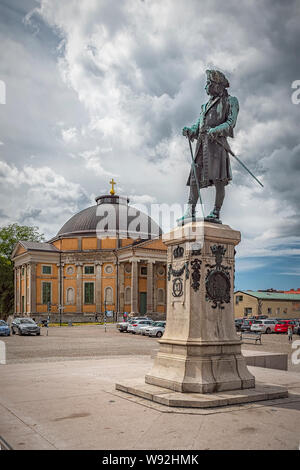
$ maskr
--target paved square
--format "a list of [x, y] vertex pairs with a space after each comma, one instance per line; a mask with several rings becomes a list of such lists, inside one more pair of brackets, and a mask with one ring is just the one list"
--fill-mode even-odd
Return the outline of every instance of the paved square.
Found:
[[[6, 337], [8, 364], [0, 367], [0, 435], [15, 449], [186, 449], [190, 450], [211, 449], [298, 449], [300, 438], [300, 374], [296, 371], [287, 371], [250, 367], [257, 381], [287, 387], [289, 391], [289, 398], [257, 403], [205, 409], [172, 408], [115, 390], [115, 382], [128, 380], [137, 381], [151, 369], [152, 361], [151, 355], [158, 346], [155, 339], [118, 333], [115, 327], [108, 327], [106, 334], [102, 326], [53, 328], [49, 330], [49, 337]], [[273, 342], [278, 338], [270, 337]]]

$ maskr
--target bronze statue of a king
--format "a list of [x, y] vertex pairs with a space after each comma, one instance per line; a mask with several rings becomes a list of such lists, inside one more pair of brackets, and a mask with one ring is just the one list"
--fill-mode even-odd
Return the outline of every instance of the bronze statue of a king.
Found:
[[205, 89], [207, 93], [210, 97], [209, 101], [201, 106], [200, 116], [196, 123], [190, 127], [184, 127], [182, 133], [192, 141], [197, 139], [194, 161], [187, 183], [190, 188], [188, 207], [183, 217], [178, 221], [184, 223], [186, 219], [194, 219], [196, 205], [199, 197], [200, 189], [214, 185], [216, 189], [214, 210], [204, 219], [212, 222], [221, 223], [220, 218], [220, 212], [225, 196], [225, 187], [232, 178], [230, 163], [228, 152], [229, 146], [227, 142], [227, 137], [233, 137], [233, 130], [236, 123], [239, 110], [239, 104], [237, 98], [229, 95], [226, 89], [230, 86], [229, 82], [223, 73], [217, 70], [206, 70], [207, 78]]

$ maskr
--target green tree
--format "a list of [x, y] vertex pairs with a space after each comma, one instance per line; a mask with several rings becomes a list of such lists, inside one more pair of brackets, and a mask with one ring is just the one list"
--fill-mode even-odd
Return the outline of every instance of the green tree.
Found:
[[6, 318], [9, 314], [13, 313], [14, 303], [14, 285], [13, 264], [10, 258], [17, 241], [35, 241], [37, 242], [44, 241], [44, 235], [39, 233], [37, 226], [24, 226], [14, 223], [0, 228], [0, 318]]

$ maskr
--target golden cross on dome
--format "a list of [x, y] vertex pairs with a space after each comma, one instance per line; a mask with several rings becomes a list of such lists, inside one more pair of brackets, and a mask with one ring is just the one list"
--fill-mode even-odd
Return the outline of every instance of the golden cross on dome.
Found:
[[113, 178], [112, 178], [110, 182], [109, 182], [112, 186], [111, 191], [110, 189], [110, 194], [113, 195], [115, 194], [114, 186], [116, 183]]

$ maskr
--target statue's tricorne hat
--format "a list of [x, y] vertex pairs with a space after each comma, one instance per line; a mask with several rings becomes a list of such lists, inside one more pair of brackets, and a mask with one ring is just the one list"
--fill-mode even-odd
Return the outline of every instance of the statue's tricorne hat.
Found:
[[222, 85], [226, 88], [227, 88], [230, 86], [229, 82], [223, 73], [217, 70], [208, 70], [210, 69], [206, 70], [207, 78], [211, 80], [213, 82]]

